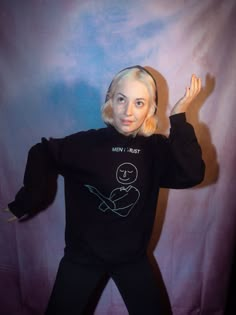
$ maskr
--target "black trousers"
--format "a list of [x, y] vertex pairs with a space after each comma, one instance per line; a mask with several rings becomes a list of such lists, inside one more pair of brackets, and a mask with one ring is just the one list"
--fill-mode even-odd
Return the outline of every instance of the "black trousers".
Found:
[[113, 280], [118, 288], [130, 315], [157, 315], [162, 314], [160, 306], [159, 293], [157, 284], [150, 264], [147, 257], [143, 257], [137, 261], [130, 263], [115, 265], [107, 267], [99, 265], [89, 264], [73, 263], [64, 257], [60, 263], [56, 279], [48, 306], [45, 315], [82, 315], [91, 295], [102, 277], [107, 273]]

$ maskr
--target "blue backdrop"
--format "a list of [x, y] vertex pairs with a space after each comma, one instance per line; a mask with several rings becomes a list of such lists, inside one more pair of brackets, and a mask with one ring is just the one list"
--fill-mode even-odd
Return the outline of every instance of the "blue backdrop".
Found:
[[[137, 64], [150, 67], [157, 79], [160, 92], [159, 114], [160, 120], [160, 132], [168, 133], [169, 126], [167, 117], [171, 107], [183, 94], [193, 72], [203, 78], [203, 89], [199, 98], [193, 105], [188, 115], [189, 121], [193, 124], [202, 147], [207, 167], [205, 182], [195, 189], [184, 191], [162, 191], [151, 246], [159, 265], [174, 314], [178, 315], [195, 314], [223, 315], [229, 282], [236, 228], [235, 167], [236, 159], [235, 140], [235, 80], [236, 56], [235, 52], [236, 14], [235, 0], [206, 0], [201, 2], [196, 0], [145, 0], [96, 1], [56, 0], [1, 0], [0, 13], [0, 208], [4, 209], [13, 198], [22, 184], [28, 149], [43, 137], [61, 137], [81, 130], [100, 127], [104, 125], [100, 117], [100, 108], [113, 75], [124, 67]], [[63, 183], [60, 177], [56, 201], [50, 208], [31, 220], [21, 224], [15, 222], [8, 224], [6, 215], [1, 212], [0, 225], [0, 313], [4, 315], [41, 315], [48, 299], [64, 244], [64, 206]], [[114, 282], [110, 281], [106, 287], [96, 308], [95, 314], [128, 314]]]

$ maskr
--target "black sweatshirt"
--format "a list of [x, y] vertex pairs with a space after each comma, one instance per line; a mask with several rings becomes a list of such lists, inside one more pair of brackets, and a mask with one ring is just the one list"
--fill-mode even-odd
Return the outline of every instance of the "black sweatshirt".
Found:
[[194, 186], [203, 180], [205, 167], [201, 155], [201, 150], [196, 138], [193, 127], [186, 121], [184, 113], [170, 116], [171, 126], [169, 138], [156, 134], [149, 137], [139, 136], [134, 137], [122, 135], [111, 126], [104, 128], [76, 133], [61, 139], [53, 139], [47, 140], [43, 137], [42, 142], [32, 147], [29, 152], [24, 178], [24, 185], [17, 194], [15, 200], [9, 204], [10, 210], [19, 218], [26, 214], [30, 215], [48, 207], [55, 197], [58, 173], [64, 177], [66, 210], [65, 253], [75, 259], [82, 260], [89, 257], [95, 262], [119, 263], [135, 259], [146, 252], [151, 233], [155, 215], [156, 204], [160, 187], [180, 189]]

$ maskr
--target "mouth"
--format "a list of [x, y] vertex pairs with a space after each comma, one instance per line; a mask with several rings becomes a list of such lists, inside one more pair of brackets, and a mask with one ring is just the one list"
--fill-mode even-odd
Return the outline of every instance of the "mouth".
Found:
[[120, 178], [119, 176], [119, 180], [122, 182], [123, 180], [123, 182], [128, 181], [131, 179], [129, 178], [124, 179], [126, 178]]
[[121, 119], [121, 121], [122, 125], [127, 126], [131, 125], [133, 122], [132, 120], [125, 119]]

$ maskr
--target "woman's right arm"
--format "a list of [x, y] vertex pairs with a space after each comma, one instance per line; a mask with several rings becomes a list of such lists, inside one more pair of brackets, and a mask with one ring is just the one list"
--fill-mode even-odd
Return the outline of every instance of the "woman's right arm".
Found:
[[8, 204], [8, 208], [17, 218], [21, 218], [30, 215], [32, 215], [38, 212], [47, 208], [54, 200], [56, 194], [57, 188], [57, 183], [58, 171], [57, 162], [55, 158], [49, 148], [49, 142], [44, 137], [41, 143], [36, 144], [31, 148], [29, 152], [24, 176], [23, 185], [15, 196], [15, 200]]

